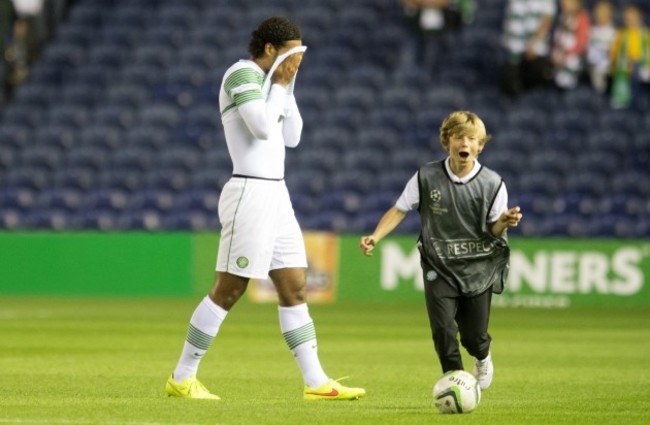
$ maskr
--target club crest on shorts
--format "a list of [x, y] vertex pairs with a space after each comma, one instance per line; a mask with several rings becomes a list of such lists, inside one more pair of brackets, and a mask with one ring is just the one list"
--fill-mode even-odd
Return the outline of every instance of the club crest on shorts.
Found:
[[245, 268], [249, 265], [249, 261], [248, 258], [244, 257], [239, 257], [238, 259], [237, 257], [236, 263], [239, 268]]
[[430, 282], [434, 281], [437, 277], [437, 273], [435, 271], [431, 270], [429, 270], [426, 274], [426, 280]]

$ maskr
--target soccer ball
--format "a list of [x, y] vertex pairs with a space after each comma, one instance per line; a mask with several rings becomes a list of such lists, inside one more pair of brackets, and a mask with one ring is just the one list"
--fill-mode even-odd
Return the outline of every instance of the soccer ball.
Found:
[[436, 406], [441, 413], [467, 413], [471, 412], [479, 405], [481, 397], [481, 391], [476, 378], [468, 372], [461, 370], [454, 370], [446, 373], [437, 381], [433, 388], [433, 395]]

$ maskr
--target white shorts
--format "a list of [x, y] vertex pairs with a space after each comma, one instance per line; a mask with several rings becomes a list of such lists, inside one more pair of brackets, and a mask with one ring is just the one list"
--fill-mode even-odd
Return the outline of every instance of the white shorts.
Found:
[[251, 178], [233, 177], [227, 182], [222, 191], [219, 202], [219, 214], [222, 227], [218, 253], [216, 270], [243, 277], [265, 279], [268, 275], [269, 271], [282, 268], [307, 268], [307, 261], [303, 236], [293, 210], [285, 182]]

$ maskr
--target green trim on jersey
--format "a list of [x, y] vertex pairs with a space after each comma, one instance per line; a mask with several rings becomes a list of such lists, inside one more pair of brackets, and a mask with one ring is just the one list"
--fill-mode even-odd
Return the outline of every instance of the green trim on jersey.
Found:
[[[266, 76], [252, 68], [247, 67], [233, 71], [225, 80], [223, 87], [226, 94], [231, 97], [234, 101], [226, 106], [221, 113], [222, 115], [231, 109], [242, 105], [253, 100], [262, 100], [263, 96], [261, 90]], [[254, 88], [233, 94], [232, 91], [243, 85], [247, 85], [252, 84], [257, 86], [260, 88]]]

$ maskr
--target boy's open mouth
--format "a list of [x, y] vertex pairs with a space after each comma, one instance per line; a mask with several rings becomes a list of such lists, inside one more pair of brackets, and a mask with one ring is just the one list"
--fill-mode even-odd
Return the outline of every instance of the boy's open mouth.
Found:
[[460, 152], [459, 155], [461, 158], [466, 159], [469, 157], [469, 153], [467, 152]]

